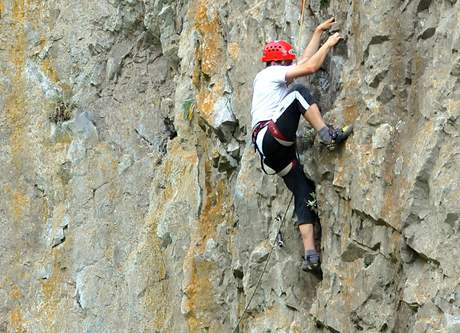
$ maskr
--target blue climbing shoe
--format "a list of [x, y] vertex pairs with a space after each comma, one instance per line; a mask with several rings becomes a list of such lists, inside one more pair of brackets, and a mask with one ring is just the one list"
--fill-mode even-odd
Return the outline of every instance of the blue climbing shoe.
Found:
[[346, 140], [350, 135], [353, 131], [353, 125], [348, 125], [341, 128], [335, 128], [331, 125], [327, 125], [327, 127], [323, 127], [319, 132], [320, 143], [326, 146], [330, 150], [334, 150], [338, 144]]
[[316, 250], [306, 250], [305, 253], [304, 260], [302, 266], [302, 270], [307, 271], [318, 271], [320, 268], [320, 257]]

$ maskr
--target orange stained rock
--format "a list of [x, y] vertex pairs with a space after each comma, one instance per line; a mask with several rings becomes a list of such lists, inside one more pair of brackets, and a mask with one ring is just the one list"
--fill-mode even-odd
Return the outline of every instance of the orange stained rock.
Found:
[[10, 291], [10, 296], [12, 300], [20, 300], [22, 297], [22, 293], [19, 287], [15, 285], [12, 288], [11, 293]]
[[[340, 277], [341, 283], [343, 287], [342, 290], [341, 297], [339, 296], [344, 301], [344, 305], [346, 309], [346, 312], [351, 312], [356, 305], [356, 301], [359, 300], [359, 295], [356, 287], [363, 285], [363, 281], [357, 279], [358, 275], [362, 270], [362, 265], [363, 258], [346, 264], [343, 268]], [[342, 323], [342, 325], [346, 326], [346, 323]]]
[[[345, 82], [343, 90], [346, 91], [356, 92], [356, 94], [347, 94], [346, 98], [343, 104], [344, 104], [343, 116], [346, 124], [350, 124], [354, 122], [359, 115], [359, 101], [357, 96], [360, 96], [359, 91], [360, 87], [360, 83], [358, 79], [353, 78]], [[360, 110], [363, 111], [365, 110]]]
[[57, 73], [57, 72], [52, 65], [50, 58], [45, 58], [41, 63], [41, 68], [44, 73], [52, 82], [57, 84], [60, 83], [59, 77]]
[[196, 10], [194, 20], [196, 30], [201, 33], [202, 37], [201, 54], [201, 70], [208, 75], [215, 74], [221, 68], [223, 61], [223, 44], [222, 29], [220, 21], [217, 15], [215, 15], [210, 19], [208, 8], [212, 5], [212, 1], [208, 0], [200, 0], [198, 3], [198, 7]]
[[228, 48], [227, 46], [228, 52], [230, 56], [234, 61], [238, 59], [240, 51], [240, 47], [238, 43], [229, 43]]
[[143, 304], [149, 311], [152, 315], [153, 318], [148, 325], [157, 331], [167, 331], [167, 323], [168, 315], [172, 312], [170, 308], [171, 300], [169, 285], [169, 281], [167, 278], [167, 269], [162, 248], [158, 237], [156, 231], [158, 223], [158, 218], [161, 214], [159, 211], [164, 204], [159, 204], [159, 208], [151, 213], [147, 219], [147, 225], [151, 226], [146, 245], [146, 247], [141, 250], [150, 252], [147, 263], [153, 271], [154, 287], [147, 290], [144, 298], [142, 298]]
[[203, 210], [199, 220], [199, 236], [201, 240], [199, 249], [201, 253], [205, 250], [206, 242], [209, 239], [213, 238], [215, 235], [217, 225], [218, 225], [230, 219], [229, 213], [229, 209], [231, 205], [230, 199], [231, 197], [228, 192], [228, 188], [225, 181], [222, 179], [214, 183], [211, 180], [211, 163], [208, 159], [205, 163], [205, 180], [206, 196]]
[[343, 117], [344, 115], [345, 124], [353, 124], [353, 123], [359, 115], [358, 105], [354, 104], [353, 105], [349, 105], [345, 108]]
[[25, 4], [26, 6], [26, 0], [13, 0], [12, 5], [12, 12], [13, 18], [14, 18], [19, 21], [23, 21], [25, 19], [26, 13], [26, 9]]
[[24, 333], [26, 332], [23, 326], [23, 321], [21, 312], [20, 308], [16, 307], [10, 313], [10, 324], [13, 329], [14, 327], [14, 332], [17, 333]]
[[10, 326], [14, 328], [16, 333], [17, 332], [25, 332], [23, 325], [24, 324], [21, 311], [20, 304], [21, 300], [23, 296], [21, 291], [19, 287], [17, 285], [13, 285], [10, 292], [10, 299], [14, 301], [17, 305], [10, 311]]
[[192, 82], [193, 86], [197, 89], [200, 89], [201, 87], [202, 70], [201, 69], [201, 54], [199, 48], [196, 48], [195, 51], [194, 60], [195, 58], [195, 63], [192, 72]]
[[40, 24], [44, 23], [42, 15], [43, 8], [46, 4], [46, 1], [38, 0], [12, 0], [12, 17], [21, 24], [25, 22], [33, 24], [33, 26], [38, 28]]
[[[174, 178], [186, 174], [190, 174], [192, 169], [198, 165], [198, 159], [194, 151], [185, 151], [182, 146], [174, 141], [173, 141], [168, 149], [168, 156], [172, 156], [163, 163], [163, 168], [161, 174], [167, 175], [169, 180], [161, 194], [161, 200], [162, 204], [158, 204], [159, 210], [166, 204], [174, 199], [179, 193], [183, 193], [183, 186], [188, 184], [176, 183], [172, 183], [178, 179]], [[189, 179], [187, 178], [181, 178], [179, 182]]]
[[198, 158], [195, 150], [185, 150], [178, 140], [173, 140], [168, 147], [168, 156], [157, 173], [167, 175], [167, 182], [158, 200], [155, 201], [155, 207], [150, 213], [146, 221], [151, 231], [149, 234], [148, 243], [151, 263], [156, 281], [155, 288], [150, 288], [143, 300], [145, 305], [153, 315], [153, 319], [150, 324], [156, 331], [168, 331], [168, 325], [171, 324], [170, 317], [175, 312], [170, 308], [171, 302], [171, 292], [169, 286], [168, 271], [168, 267], [163, 257], [164, 255], [161, 245], [161, 241], [158, 237], [156, 232], [159, 219], [164, 215], [167, 204], [176, 200], [184, 200], [191, 195], [183, 189], [192, 190], [186, 187], [189, 185], [190, 177], [183, 177], [183, 175], [191, 175], [192, 170], [198, 165]]
[[[178, 165], [179, 166], [185, 167], [187, 168], [191, 166], [189, 165], [197, 165], [198, 161], [198, 158], [195, 150], [185, 150], [183, 146], [177, 141], [172, 141], [170, 146], [169, 147], [168, 151], [168, 155], [174, 156], [182, 161], [186, 161], [189, 162], [184, 165], [185, 164], [174, 164], [177, 170]], [[182, 170], [179, 171], [182, 172]], [[170, 161], [172, 160], [167, 160]]]
[[57, 255], [54, 255], [53, 258], [53, 270], [51, 276], [47, 279], [41, 281], [42, 287], [43, 292], [47, 303], [51, 301], [56, 301], [58, 300], [53, 300], [53, 297], [57, 297], [58, 295], [58, 288], [60, 281], [61, 270], [59, 264]]
[[191, 280], [186, 287], [187, 302], [186, 307], [189, 312], [187, 318], [187, 322], [190, 332], [200, 332], [203, 328], [215, 325], [211, 321], [213, 309], [219, 308], [214, 295], [214, 287], [210, 282], [209, 277], [217, 274], [218, 267], [212, 262], [204, 260], [198, 259], [199, 255], [204, 253], [207, 241], [215, 237], [216, 229], [218, 225], [232, 220], [231, 209], [231, 197], [228, 192], [228, 189], [224, 180], [213, 181], [211, 161], [206, 160], [204, 164], [205, 182], [205, 188], [206, 192], [203, 210], [198, 221], [198, 226], [192, 237], [190, 247], [184, 262], [184, 266], [187, 270], [192, 272]]
[[[12, 70], [8, 74], [12, 83], [8, 96], [6, 98], [5, 111], [8, 127], [11, 130], [9, 139], [12, 152], [12, 161], [17, 172], [21, 172], [27, 159], [28, 153], [27, 127], [28, 123], [27, 110], [26, 84], [23, 76], [27, 56], [26, 51], [28, 46], [24, 23], [35, 20], [40, 16], [37, 10], [43, 6], [43, 2], [35, 0], [14, 0], [12, 3], [12, 17], [17, 21], [13, 28], [13, 33], [15, 37], [7, 47], [9, 50], [9, 59], [12, 65]], [[35, 5], [32, 9], [31, 5]]]
[[[402, 237], [401, 233], [397, 232], [392, 232], [390, 236], [389, 243], [392, 244], [392, 247], [400, 249], [399, 245], [400, 247]], [[395, 249], [394, 252], [397, 252]]]
[[117, 173], [118, 161], [114, 156], [109, 146], [105, 143], [101, 142], [95, 148], [94, 152], [95, 156], [93, 168], [102, 174], [102, 179], [109, 181], [115, 177]]
[[16, 170], [20, 170], [23, 164], [23, 156], [26, 144], [25, 143], [26, 118], [24, 114], [25, 112], [25, 84], [22, 75], [24, 68], [25, 59], [26, 39], [25, 32], [21, 30], [16, 33], [16, 39], [14, 44], [10, 46], [10, 58], [14, 67], [14, 71], [11, 75], [12, 79], [12, 83], [11, 90], [6, 100], [5, 113], [7, 118], [8, 126], [11, 131], [10, 138], [10, 143], [12, 151], [12, 159]]
[[18, 189], [12, 190], [8, 185], [5, 189], [6, 193], [9, 193], [11, 205], [11, 214], [15, 221], [21, 221], [24, 217], [30, 203], [30, 198], [24, 192], [17, 190]]
[[200, 114], [207, 122], [211, 124], [213, 118], [214, 106], [216, 102], [223, 94], [223, 83], [220, 79], [210, 90], [206, 87], [202, 87], [197, 96], [197, 109], [199, 110]]
[[[391, 177], [392, 186], [385, 186], [384, 191], [384, 203], [381, 212], [381, 217], [397, 230], [401, 230], [401, 213], [403, 208], [401, 205], [402, 202], [401, 197], [401, 193], [405, 193], [409, 187], [406, 181], [402, 177]], [[387, 182], [389, 178], [385, 177]], [[394, 163], [391, 164], [394, 165]]]
[[[48, 57], [44, 59], [41, 62], [40, 66], [44, 74], [55, 84], [61, 89], [65, 96], [70, 94], [72, 89], [69, 85], [65, 83], [60, 80], [59, 75], [53, 64], [53, 61]], [[42, 49], [45, 45], [46, 41], [44, 37], [43, 36], [40, 40], [40, 46]]]
[[[28, 151], [27, 127], [28, 123], [27, 110], [26, 84], [23, 76], [27, 56], [26, 51], [28, 46], [25, 28], [25, 22], [29, 23], [29, 18], [33, 21], [38, 17], [36, 9], [42, 6], [42, 1], [24, 0], [14, 0], [12, 3], [12, 16], [16, 21], [12, 32], [15, 36], [7, 47], [9, 50], [9, 59], [12, 65], [12, 70], [7, 74], [12, 82], [11, 89], [6, 99], [5, 107], [5, 111], [8, 127], [10, 131], [9, 143], [11, 147], [12, 155], [12, 160], [15, 170], [20, 173], [25, 166], [25, 161], [30, 160]], [[31, 10], [31, 5], [35, 3], [35, 7]]]
[[[47, 331], [49, 333], [58, 333], [62, 332], [56, 326], [56, 319], [62, 315], [60, 305], [63, 299], [65, 290], [66, 272], [65, 267], [62, 262], [66, 256], [65, 249], [64, 247], [57, 247], [52, 250], [53, 264], [53, 269], [49, 279], [40, 280], [41, 287], [43, 294], [43, 301], [38, 306], [39, 320], [46, 323]], [[66, 237], [66, 242], [70, 249], [72, 245], [67, 243], [72, 242], [72, 237]]]
[[190, 283], [186, 286], [185, 291], [187, 298], [186, 308], [190, 310], [187, 316], [187, 324], [190, 332], [200, 332], [205, 327], [211, 326], [210, 318], [212, 317], [213, 309], [217, 307], [211, 282], [210, 282], [209, 277], [216, 273], [213, 271], [216, 269], [215, 264], [207, 261], [197, 261], [196, 259], [192, 259], [192, 277]]
[[157, 223], [158, 225], [157, 214], [150, 216], [149, 219], [149, 224], [152, 223], [152, 232], [149, 233], [148, 248], [143, 250], [151, 251], [152, 255], [151, 259], [149, 259], [149, 263], [153, 270], [154, 270], [155, 284], [154, 288], [150, 289], [146, 292], [146, 296], [142, 299], [145, 305], [153, 315], [153, 320], [151, 323], [154, 329], [158, 331], [166, 331], [166, 323], [167, 317], [172, 311], [168, 308], [170, 305], [170, 299], [169, 282], [167, 279], [167, 268], [163, 257], [164, 254], [161, 248], [160, 241], [156, 233]]
[[346, 177], [347, 175], [347, 171], [345, 165], [345, 159], [343, 158], [337, 158], [336, 161], [336, 170], [335, 175], [333, 181], [333, 185], [335, 186], [344, 188], [347, 184], [345, 184]]
[[401, 193], [405, 193], [408, 188], [408, 184], [404, 177], [394, 175], [395, 165], [398, 156], [400, 156], [402, 152], [402, 148], [400, 144], [400, 140], [394, 134], [391, 139], [385, 155], [385, 158], [382, 167], [384, 172], [383, 176], [384, 184], [384, 202], [380, 214], [384, 220], [399, 231], [401, 227], [401, 214], [403, 208], [401, 204], [404, 201], [400, 198]]

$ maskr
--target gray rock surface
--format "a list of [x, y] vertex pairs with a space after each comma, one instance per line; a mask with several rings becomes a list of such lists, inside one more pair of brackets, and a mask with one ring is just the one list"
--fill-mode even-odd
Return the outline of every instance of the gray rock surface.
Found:
[[[246, 308], [239, 332], [460, 332], [460, 57], [460, 2], [452, 0], [376, 1], [162, 0], [42, 1], [6, 0], [0, 2], [0, 318], [0, 333], [175, 332], [232, 332]], [[299, 52], [306, 46], [314, 26], [334, 13], [344, 39], [329, 56], [319, 72], [301, 81], [310, 87], [328, 122], [337, 124], [354, 123], [356, 133], [337, 151], [329, 152], [319, 145], [311, 129], [303, 123], [299, 130], [299, 146], [306, 173], [317, 183], [317, 196], [321, 225], [322, 278], [301, 271], [302, 246], [289, 202], [290, 196], [281, 179], [261, 173], [259, 160], [249, 142], [252, 80], [262, 66], [258, 60], [266, 40], [287, 38]], [[286, 211], [283, 233], [286, 247], [271, 247]], [[266, 273], [255, 288], [267, 263]]]

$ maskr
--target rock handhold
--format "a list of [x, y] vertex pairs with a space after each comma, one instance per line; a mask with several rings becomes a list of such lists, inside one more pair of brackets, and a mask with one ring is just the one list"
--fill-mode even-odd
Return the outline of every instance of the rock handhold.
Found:
[[231, 100], [228, 96], [223, 96], [217, 100], [214, 106], [212, 123], [211, 125], [217, 135], [222, 142], [227, 142], [231, 140], [232, 134], [237, 124], [237, 122], [233, 112]]

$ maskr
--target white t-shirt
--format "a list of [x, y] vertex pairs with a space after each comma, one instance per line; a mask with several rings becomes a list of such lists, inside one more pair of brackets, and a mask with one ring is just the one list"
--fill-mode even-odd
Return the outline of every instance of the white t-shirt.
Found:
[[280, 103], [287, 93], [288, 89], [286, 79], [285, 80], [286, 73], [293, 65], [289, 66], [273, 65], [275, 66], [270, 66], [264, 69], [257, 74], [254, 80], [253, 89], [253, 95], [251, 113], [252, 118], [251, 127], [253, 128], [259, 121], [272, 119], [273, 116], [279, 108]]

